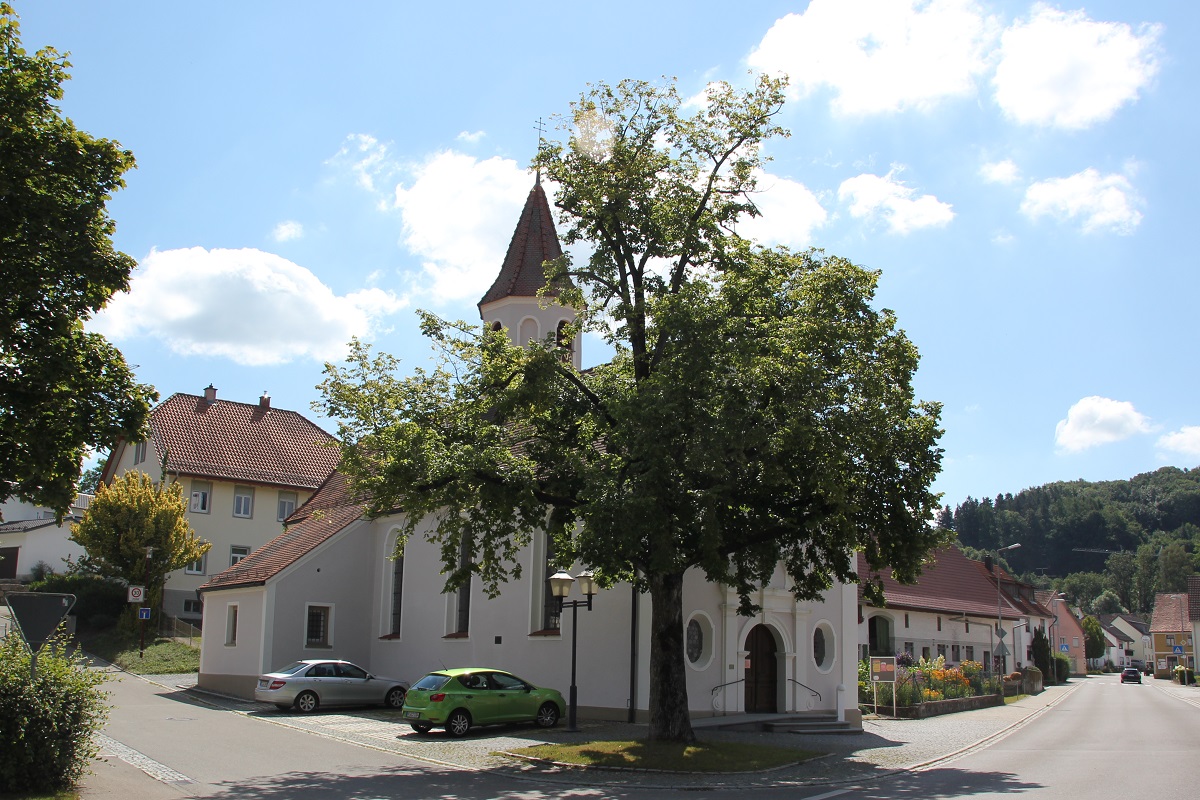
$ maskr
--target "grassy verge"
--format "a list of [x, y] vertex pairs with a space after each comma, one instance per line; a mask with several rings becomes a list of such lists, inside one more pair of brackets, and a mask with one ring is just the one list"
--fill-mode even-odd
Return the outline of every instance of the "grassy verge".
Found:
[[113, 663], [130, 672], [138, 674], [179, 674], [197, 672], [199, 667], [199, 649], [174, 640], [147, 636], [144, 655], [140, 655], [139, 638], [138, 634], [113, 629], [102, 633], [81, 637], [81, 645], [86, 652]]
[[751, 772], [803, 762], [821, 754], [811, 751], [742, 743], [698, 741], [695, 745], [635, 740], [562, 744], [546, 744], [512, 750], [517, 754], [558, 762], [584, 766], [615, 767], [683, 772]]
[[79, 800], [80, 796], [76, 790], [65, 790], [61, 792], [50, 794], [20, 794], [0, 793], [0, 800]]

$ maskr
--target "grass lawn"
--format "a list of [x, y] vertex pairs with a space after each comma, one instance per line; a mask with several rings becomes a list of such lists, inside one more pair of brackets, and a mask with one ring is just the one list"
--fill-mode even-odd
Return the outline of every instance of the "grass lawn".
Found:
[[75, 790], [65, 790], [61, 792], [49, 794], [13, 794], [0, 792], [0, 800], [79, 800], [79, 793]]
[[742, 743], [700, 741], [693, 745], [638, 740], [561, 744], [546, 744], [517, 749], [511, 752], [531, 757], [584, 766], [617, 767], [682, 772], [751, 772], [803, 762], [822, 754], [812, 751]]
[[113, 663], [130, 672], [137, 674], [180, 674], [198, 672], [200, 649], [171, 639], [147, 637], [144, 655], [140, 655], [139, 634], [112, 629], [101, 633], [81, 637], [81, 645], [86, 652]]

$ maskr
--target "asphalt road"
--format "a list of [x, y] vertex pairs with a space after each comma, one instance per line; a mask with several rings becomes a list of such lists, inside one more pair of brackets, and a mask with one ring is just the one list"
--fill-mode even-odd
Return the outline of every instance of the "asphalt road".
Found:
[[[386, 749], [326, 736], [282, 721], [271, 713], [249, 715], [214, 707], [185, 692], [164, 689], [129, 675], [108, 684], [115, 707], [101, 743], [104, 757], [84, 784], [83, 798], [381, 798], [498, 798], [509, 800], [540, 800], [544, 798], [645, 798], [696, 793], [649, 787], [658, 780], [601, 786], [549, 783], [508, 771], [478, 771], [409, 758]], [[1059, 699], [984, 743], [951, 755], [973, 739], [947, 744], [945, 756], [928, 768], [895, 772], [882, 769], [873, 781], [752, 788], [711, 787], [705, 797], [816, 800], [839, 798], [918, 800], [958, 797], [1086, 798], [1117, 797], [1193, 798], [1200, 774], [1200, 690], [1169, 689], [1155, 684], [1121, 686], [1114, 675], [1082, 680]], [[909, 731], [946, 731], [954, 724], [970, 725], [970, 713], [906, 724]], [[317, 714], [305, 721], [347, 719]]]

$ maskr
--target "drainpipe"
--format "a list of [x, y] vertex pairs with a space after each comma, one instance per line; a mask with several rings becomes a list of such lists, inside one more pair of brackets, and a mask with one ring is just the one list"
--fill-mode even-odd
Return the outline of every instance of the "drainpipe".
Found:
[[630, 661], [629, 688], [629, 702], [627, 718], [627, 722], [636, 723], [636, 717], [638, 690], [638, 627], [639, 605], [639, 593], [635, 585], [631, 584]]

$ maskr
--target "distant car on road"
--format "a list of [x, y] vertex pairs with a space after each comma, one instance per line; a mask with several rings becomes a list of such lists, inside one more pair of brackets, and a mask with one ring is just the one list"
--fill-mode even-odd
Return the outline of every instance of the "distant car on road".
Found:
[[432, 672], [411, 686], [403, 710], [403, 717], [418, 734], [425, 734], [435, 727], [444, 727], [449, 736], [464, 737], [472, 726], [531, 721], [542, 727], [554, 727], [566, 710], [562, 695], [557, 690], [538, 687], [508, 672], [486, 668], [461, 668]]
[[1142, 683], [1142, 674], [1140, 670], [1135, 667], [1128, 667], [1123, 670], [1121, 677], [1121, 683]]
[[281, 710], [295, 709], [304, 713], [312, 713], [322, 706], [382, 704], [386, 707], [398, 710], [403, 707], [409, 684], [403, 681], [370, 674], [364, 669], [348, 661], [332, 659], [314, 659], [295, 662], [277, 671], [261, 675], [255, 690], [256, 701], [271, 703]]

